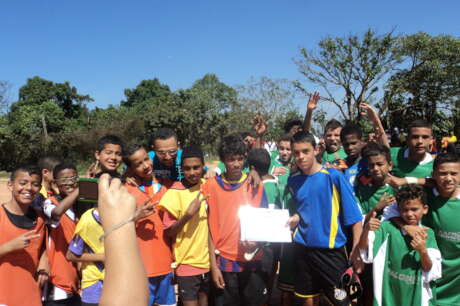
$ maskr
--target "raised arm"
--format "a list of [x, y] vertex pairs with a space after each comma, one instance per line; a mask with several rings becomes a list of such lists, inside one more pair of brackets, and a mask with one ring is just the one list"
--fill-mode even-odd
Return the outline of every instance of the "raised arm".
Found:
[[256, 136], [256, 139], [255, 148], [262, 148], [263, 138], [268, 128], [268, 124], [265, 121], [261, 115], [256, 115], [253, 120], [253, 124]]
[[373, 124], [375, 133], [376, 135], [376, 139], [378, 139], [380, 143], [388, 147], [390, 147], [388, 141], [388, 139], [383, 126], [379, 117], [376, 111], [369, 105], [365, 103], [360, 103], [359, 105], [360, 111], [365, 111], [369, 119]]
[[51, 212], [51, 216], [53, 220], [59, 220], [65, 213], [76, 201], [79, 195], [79, 188], [77, 187], [65, 198], [60, 202], [58, 206], [54, 207]]
[[307, 110], [305, 116], [303, 125], [303, 129], [305, 132], [309, 132], [311, 128], [311, 124], [313, 112], [316, 107], [318, 102], [320, 98], [320, 96], [318, 92], [309, 95], [309, 99], [307, 105]]

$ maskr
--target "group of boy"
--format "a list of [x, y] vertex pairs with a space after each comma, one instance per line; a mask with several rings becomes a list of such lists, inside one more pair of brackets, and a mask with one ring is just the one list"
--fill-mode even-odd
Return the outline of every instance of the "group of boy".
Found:
[[[407, 148], [389, 148], [380, 121], [371, 108], [363, 105], [376, 131], [376, 138], [366, 142], [359, 126], [331, 120], [325, 127], [323, 149], [316, 137], [308, 132], [308, 125], [299, 121], [289, 121], [275, 152], [267, 152], [259, 138], [246, 144], [240, 134], [224, 136], [217, 151], [222, 165], [218, 175], [204, 179], [206, 170], [203, 153], [198, 146], [179, 147], [177, 136], [172, 129], [160, 128], [152, 139], [150, 152], [140, 145], [125, 146], [117, 136], [105, 136], [98, 141], [95, 156], [98, 165], [91, 173], [95, 178], [106, 172], [115, 177], [123, 161], [126, 166], [123, 175], [129, 192], [135, 197], [138, 208], [132, 218], [150, 292], [148, 305], [176, 305], [174, 286], [177, 282], [179, 300], [184, 305], [268, 305], [279, 261], [278, 287], [282, 292], [282, 305], [318, 305], [324, 299], [335, 305], [351, 305], [353, 292], [362, 290], [364, 294], [357, 302], [366, 305], [460, 305], [459, 282], [457, 277], [460, 234], [455, 212], [460, 202], [460, 158], [453, 154], [441, 154], [435, 159], [429, 152], [432, 135], [431, 124], [417, 120], [408, 127]], [[103, 231], [96, 205], [78, 217], [74, 209], [79, 197], [78, 172], [75, 165], [48, 157], [39, 162], [41, 169], [32, 166], [20, 167], [12, 172], [8, 185], [13, 197], [0, 211], [0, 281], [0, 304], [13, 305], [73, 305], [98, 305], [104, 282], [104, 237], [111, 234]], [[293, 244], [269, 244], [241, 240], [239, 208], [246, 205], [261, 208], [288, 209], [290, 216], [286, 223], [293, 231]], [[320, 95], [314, 95], [309, 102], [310, 116]], [[347, 272], [356, 287], [350, 290], [350, 281], [345, 281]], [[367, 280], [360, 285], [358, 272]], [[264, 135], [261, 127], [257, 137]]]

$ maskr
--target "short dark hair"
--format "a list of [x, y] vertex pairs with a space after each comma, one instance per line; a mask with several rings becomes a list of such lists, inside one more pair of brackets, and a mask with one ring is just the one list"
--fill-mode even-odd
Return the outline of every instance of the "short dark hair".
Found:
[[42, 171], [45, 169], [51, 172], [52, 172], [55, 166], [63, 162], [61, 158], [57, 156], [53, 155], [47, 155], [42, 157], [38, 160], [38, 161], [37, 165], [41, 172]]
[[186, 158], [199, 158], [204, 165], [204, 155], [200, 147], [196, 145], [191, 145], [183, 148], [181, 159], [181, 164], [183, 163]]
[[286, 121], [284, 125], [284, 131], [285, 133], [289, 133], [289, 132], [292, 128], [292, 127], [297, 125], [302, 127], [303, 123], [301, 120], [297, 119], [292, 119], [287, 121]]
[[129, 167], [131, 166], [131, 162], [129, 159], [129, 157], [139, 150], [143, 148], [145, 148], [141, 145], [137, 144], [133, 144], [128, 146], [123, 150], [122, 158], [123, 162]]
[[397, 190], [395, 194], [395, 197], [399, 206], [410, 200], [419, 199], [425, 206], [427, 202], [426, 199], [426, 194], [422, 185], [416, 184], [407, 184], [402, 186], [398, 189]]
[[316, 147], [316, 141], [314, 137], [314, 135], [309, 132], [301, 131], [299, 131], [292, 136], [291, 144], [298, 143], [309, 143], [314, 147]]
[[459, 163], [460, 165], [460, 157], [457, 155], [453, 153], [441, 153], [436, 156], [436, 157], [433, 164], [433, 170], [439, 169], [438, 168], [439, 166], [445, 163]]
[[408, 134], [412, 133], [411, 132], [411, 129], [416, 128], [427, 128], [432, 129], [432, 124], [429, 122], [425, 120], [421, 119], [418, 119], [411, 122], [408, 127]]
[[362, 157], [367, 160], [369, 157], [374, 156], [380, 155], [384, 156], [388, 163], [392, 163], [391, 154], [389, 148], [383, 145], [378, 143], [370, 142], [363, 148], [362, 153]]
[[154, 145], [154, 142], [157, 140], [166, 140], [172, 138], [172, 137], [176, 139], [177, 140], [178, 138], [176, 133], [173, 129], [164, 127], [165, 128], [160, 128], [157, 130], [155, 132], [152, 137], [151, 145]]
[[286, 134], [282, 135], [278, 140], [278, 143], [284, 141], [286, 141], [291, 142], [292, 140], [292, 135], [288, 134]]
[[10, 181], [13, 182], [17, 176], [18, 173], [21, 172], [25, 172], [29, 174], [31, 177], [31, 175], [35, 175], [39, 176], [41, 182], [42, 178], [42, 174], [41, 171], [38, 166], [28, 164], [30, 165], [23, 165], [19, 166], [14, 170], [11, 172], [10, 177]]
[[253, 166], [259, 175], [260, 176], [266, 175], [268, 173], [270, 165], [271, 162], [269, 153], [265, 149], [261, 148], [255, 148], [250, 151], [248, 155], [247, 161], [249, 166]]
[[329, 129], [335, 130], [335, 129], [343, 127], [343, 126], [339, 121], [335, 119], [331, 119], [331, 120], [327, 122], [325, 127], [324, 132], [325, 134]]
[[124, 143], [123, 142], [118, 136], [112, 135], [108, 135], [104, 136], [97, 141], [97, 146], [96, 150], [100, 153], [103, 149], [104, 151], [105, 146], [109, 144], [118, 145], [121, 147], [122, 151], [123, 151], [124, 147]]
[[361, 128], [359, 125], [352, 123], [347, 123], [342, 129], [340, 134], [340, 138], [343, 143], [345, 138], [345, 137], [349, 135], [354, 135], [360, 140], [362, 140], [362, 135], [363, 133]]
[[68, 162], [62, 162], [54, 167], [53, 172], [53, 178], [56, 179], [57, 179], [59, 173], [66, 169], [70, 169], [74, 170], [78, 173], [76, 166], [72, 163]]
[[247, 148], [245, 143], [244, 143], [242, 138], [239, 135], [235, 134], [224, 136], [220, 144], [218, 152], [219, 153], [219, 157], [221, 161], [224, 161], [225, 157], [231, 155], [240, 155], [245, 156], [247, 152]]
[[249, 132], [245, 131], [247, 132], [242, 132], [240, 135], [243, 140], [247, 137], [249, 136], [254, 137], [252, 133], [250, 132]]

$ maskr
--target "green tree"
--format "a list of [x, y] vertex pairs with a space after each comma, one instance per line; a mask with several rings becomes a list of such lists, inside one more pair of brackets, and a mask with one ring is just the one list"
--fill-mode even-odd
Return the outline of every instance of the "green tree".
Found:
[[9, 92], [11, 88], [11, 84], [9, 82], [5, 81], [0, 81], [0, 114], [2, 114], [8, 111], [9, 105]]
[[434, 124], [435, 133], [446, 135], [452, 129], [458, 113], [458, 107], [460, 99], [460, 39], [447, 35], [434, 36], [421, 32], [415, 34], [402, 37], [399, 51], [404, 57], [403, 67], [393, 74], [386, 85], [385, 100], [382, 110], [388, 112], [392, 126], [404, 127], [414, 119], [422, 118]]
[[[322, 98], [336, 105], [345, 120], [357, 121], [359, 116], [358, 105], [361, 101], [369, 102], [378, 91], [378, 87], [388, 74], [401, 60], [397, 47], [397, 39], [392, 32], [380, 36], [370, 29], [361, 36], [355, 35], [349, 35], [345, 37], [329, 37], [319, 41], [318, 50], [308, 50], [304, 48], [300, 48], [300, 55], [295, 61], [301, 74], [312, 84], [321, 87], [327, 95]], [[298, 87], [305, 92], [305, 88], [298, 82]]]
[[158, 78], [153, 79], [143, 80], [133, 89], [125, 89], [124, 93], [127, 99], [121, 102], [121, 106], [125, 107], [129, 107], [140, 106], [148, 104], [160, 104], [157, 102], [167, 100], [171, 94], [171, 90], [167, 85], [161, 84]]

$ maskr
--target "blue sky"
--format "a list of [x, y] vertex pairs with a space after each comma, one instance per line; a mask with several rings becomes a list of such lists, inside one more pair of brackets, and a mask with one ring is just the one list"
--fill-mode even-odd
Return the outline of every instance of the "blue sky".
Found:
[[92, 0], [68, 1], [46, 0], [24, 1], [2, 1], [0, 8], [1, 47], [0, 52], [0, 80], [6, 80], [13, 84], [12, 99], [17, 99], [17, 89], [26, 83], [27, 78], [37, 75], [56, 82], [69, 81], [82, 93], [91, 95], [95, 100], [93, 106], [105, 107], [109, 104], [117, 104], [124, 98], [123, 89], [135, 87], [142, 79], [157, 77], [173, 89], [190, 87], [193, 82], [207, 73], [214, 73], [228, 85], [244, 84], [250, 77], [268, 76], [274, 78], [302, 79], [292, 59], [298, 54], [299, 47], [313, 48], [319, 40], [327, 36], [341, 36], [351, 33], [363, 33], [369, 26], [381, 33], [394, 29], [396, 33], [404, 34], [424, 31], [434, 35], [445, 33], [460, 37], [460, 25], [458, 21], [459, 1], [436, 2], [431, 0], [409, 1], [374, 1], [368, 0], [334, 1], [312, 1], [236, 0], [228, 1], [208, 0], [180, 1], [166, 0], [118, 1]]

